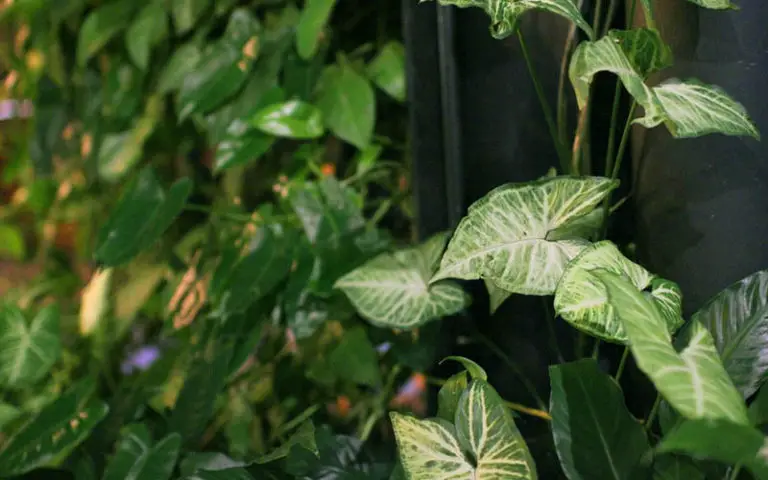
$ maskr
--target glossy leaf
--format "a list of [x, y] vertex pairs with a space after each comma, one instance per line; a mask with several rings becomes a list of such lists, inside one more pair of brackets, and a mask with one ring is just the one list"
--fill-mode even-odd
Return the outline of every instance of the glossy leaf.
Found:
[[680, 289], [674, 283], [657, 277], [625, 257], [614, 244], [608, 241], [602, 241], [585, 248], [566, 268], [556, 292], [554, 302], [556, 313], [576, 328], [604, 340], [626, 344], [627, 336], [621, 321], [617, 317], [614, 308], [610, 305], [606, 288], [600, 280], [591, 273], [597, 269], [606, 270], [625, 277], [639, 290], [644, 291], [650, 288], [650, 297], [655, 301], [669, 332], [674, 333], [683, 323], [681, 308], [682, 296]]
[[167, 230], [184, 207], [192, 189], [192, 182], [185, 177], [177, 181], [165, 192], [151, 167], [145, 167], [120, 200], [99, 232], [93, 260], [105, 266], [116, 266], [126, 262], [141, 251], [150, 246]]
[[741, 396], [733, 385], [718, 356], [711, 334], [697, 322], [692, 322], [690, 327], [686, 330], [689, 335], [687, 346], [679, 353], [674, 348], [663, 318], [654, 302], [646, 298], [634, 285], [614, 273], [595, 270], [594, 274], [605, 284], [609, 299], [625, 329], [631, 350], [639, 369], [649, 377], [663, 397], [683, 416], [690, 419], [722, 419], [741, 424], [748, 424], [746, 409]]
[[732, 465], [738, 464], [743, 465], [753, 473], [758, 480], [768, 480], [768, 454], [766, 450], [768, 439], [758, 430], [749, 426], [737, 424], [724, 420], [710, 420], [700, 419], [686, 421], [663, 438], [657, 448], [658, 452], [676, 452], [685, 453], [698, 458], [706, 458]]
[[590, 26], [584, 19], [575, 3], [571, 0], [519, 0], [515, 1], [501, 0], [438, 0], [441, 5], [454, 5], [460, 8], [471, 7], [478, 7], [484, 10], [491, 18], [491, 33], [495, 39], [503, 39], [516, 32], [520, 15], [532, 10], [544, 10], [564, 17], [582, 29], [590, 37], [594, 36]]
[[696, 465], [690, 459], [682, 457], [665, 455], [654, 461], [653, 468], [653, 480], [705, 480], [704, 475]]
[[198, 21], [208, 9], [212, 2], [211, 0], [174, 0], [171, 2], [172, 8], [172, 12], [174, 24], [177, 35], [182, 35], [191, 30]]
[[362, 316], [377, 326], [391, 328], [408, 329], [442, 317], [457, 313], [468, 305], [470, 299], [459, 286], [451, 282], [428, 284], [444, 247], [447, 238], [445, 234], [438, 234], [418, 247], [380, 255], [345, 275], [336, 282], [335, 287], [342, 290]]
[[292, 100], [287, 102], [271, 105], [260, 110], [250, 119], [251, 124], [262, 132], [280, 137], [299, 139], [311, 139], [321, 137], [324, 132], [322, 114], [317, 108], [309, 104], [296, 100]]
[[133, 13], [139, 5], [133, 0], [119, 0], [106, 3], [89, 13], [80, 28], [78, 33], [77, 56], [78, 65], [82, 66], [110, 40], [129, 25]]
[[406, 98], [405, 59], [405, 52], [402, 44], [395, 41], [391, 41], [383, 46], [377, 55], [369, 64], [367, 68], [367, 75], [380, 89], [399, 102], [404, 102]]
[[28, 323], [22, 311], [14, 306], [9, 305], [0, 310], [0, 384], [4, 388], [15, 389], [32, 385], [42, 379], [58, 359], [61, 352], [61, 346], [59, 326], [59, 312], [55, 306], [46, 307], [39, 311], [32, 321]]
[[125, 39], [126, 43], [126, 48], [132, 60], [136, 66], [143, 70], [147, 69], [152, 48], [165, 39], [168, 34], [168, 18], [166, 12], [160, 4], [156, 3], [151, 3], [144, 7], [128, 29]]
[[337, 0], [309, 0], [305, 4], [300, 16], [298, 24], [296, 28], [296, 48], [300, 57], [306, 60], [314, 56], [317, 51], [318, 44], [323, 30], [330, 17], [331, 13]]
[[629, 478], [643, 455], [650, 447], [642, 425], [632, 417], [624, 402], [623, 394], [618, 384], [601, 370], [593, 359], [586, 359], [550, 367], [551, 397], [550, 408], [554, 441], [561, 466], [569, 480], [588, 480], [598, 478], [622, 480]]
[[368, 80], [346, 64], [330, 66], [324, 71], [320, 81], [317, 107], [322, 113], [325, 124], [333, 134], [362, 150], [370, 144], [374, 129], [375, 117], [375, 96], [372, 88]]
[[181, 87], [184, 82], [185, 78], [193, 72], [199, 63], [202, 56], [200, 49], [195, 43], [186, 43], [178, 47], [168, 61], [160, 76], [158, 82], [157, 91], [162, 94], [168, 93]]
[[223, 141], [217, 145], [216, 154], [213, 171], [217, 173], [236, 166], [245, 165], [257, 160], [269, 151], [275, 140], [274, 138], [261, 132], [255, 131], [251, 129], [240, 120], [236, 120], [227, 131], [227, 135]]
[[598, 177], [555, 177], [524, 184], [509, 184], [495, 189], [471, 206], [457, 228], [442, 259], [440, 268], [431, 282], [451, 277], [470, 280], [482, 278], [493, 282], [496, 286], [509, 292], [533, 295], [546, 295], [553, 294], [566, 266], [587, 244], [586, 240], [576, 237], [551, 240], [550, 234], [591, 211], [618, 183], [614, 181]]

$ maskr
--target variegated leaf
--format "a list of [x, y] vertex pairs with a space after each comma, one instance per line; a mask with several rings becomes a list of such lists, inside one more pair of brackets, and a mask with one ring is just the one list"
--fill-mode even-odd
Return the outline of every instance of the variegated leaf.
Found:
[[687, 0], [690, 2], [704, 8], [720, 10], [725, 10], [727, 9], [736, 10], [739, 8], [729, 0]]
[[568, 265], [557, 288], [554, 301], [556, 313], [576, 328], [604, 340], [623, 344], [627, 343], [627, 335], [613, 308], [608, 301], [608, 293], [603, 283], [590, 272], [599, 269], [606, 270], [625, 277], [639, 290], [645, 290], [650, 287], [650, 298], [655, 300], [669, 332], [674, 333], [683, 323], [681, 309], [682, 295], [676, 284], [653, 275], [645, 269], [626, 258], [612, 242], [602, 241], [588, 247]]
[[345, 293], [360, 314], [373, 324], [382, 327], [403, 329], [412, 328], [432, 320], [457, 313], [469, 304], [469, 297], [456, 283], [448, 281], [434, 284], [428, 284], [447, 240], [447, 234], [440, 234], [433, 237], [419, 247], [383, 254], [373, 259], [339, 279], [334, 286]]
[[491, 33], [494, 38], [502, 39], [507, 37], [515, 32], [521, 15], [531, 10], [544, 10], [561, 16], [573, 22], [585, 32], [591, 39], [594, 35], [592, 29], [582, 16], [580, 10], [572, 0], [438, 0], [441, 5], [453, 5], [460, 8], [475, 7], [483, 9], [491, 18]]
[[715, 348], [711, 334], [696, 321], [687, 330], [690, 336], [686, 347], [678, 354], [672, 344], [670, 334], [655, 302], [648, 299], [632, 283], [614, 273], [603, 270], [592, 271], [605, 285], [610, 303], [615, 310], [626, 332], [630, 347], [639, 369], [649, 377], [663, 397], [683, 416], [690, 419], [721, 419], [740, 424], [748, 424], [746, 408], [741, 396], [728, 376]]
[[534, 295], [548, 295], [553, 293], [567, 263], [579, 253], [588, 243], [585, 239], [576, 237], [565, 238], [562, 234], [568, 224], [589, 213], [619, 182], [599, 177], [563, 177], [544, 179], [525, 184], [510, 184], [497, 188], [470, 206], [467, 216], [460, 222], [447, 248], [433, 282], [447, 278], [474, 279], [482, 278], [491, 281], [498, 287], [509, 292]]

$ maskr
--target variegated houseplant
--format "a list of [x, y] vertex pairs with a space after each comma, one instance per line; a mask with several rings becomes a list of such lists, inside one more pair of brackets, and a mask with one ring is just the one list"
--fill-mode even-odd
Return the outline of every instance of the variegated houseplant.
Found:
[[[384, 254], [342, 277], [336, 284], [369, 322], [384, 328], [411, 329], [459, 312], [470, 302], [454, 279], [485, 281], [494, 309], [512, 294], [554, 296], [555, 311], [577, 331], [603, 341], [626, 346], [618, 370], [609, 376], [592, 357], [550, 367], [551, 398], [549, 412], [555, 449], [565, 476], [571, 480], [650, 478], [655, 479], [705, 479], [768, 478], [768, 439], [757, 427], [764, 423], [762, 385], [768, 374], [768, 272], [757, 273], [726, 289], [686, 322], [681, 313], [682, 294], [675, 283], [656, 276], [628, 258], [615, 244], [605, 239], [605, 222], [632, 125], [649, 128], [663, 125], [677, 139], [715, 133], [760, 138], [744, 107], [718, 88], [693, 80], [670, 80], [651, 86], [648, 75], [671, 66], [671, 54], [654, 25], [652, 0], [641, 0], [647, 27], [628, 30], [609, 30], [610, 16], [605, 20], [598, 14], [591, 26], [572, 0], [440, 0], [443, 4], [482, 8], [491, 18], [491, 34], [498, 39], [517, 34], [524, 48], [524, 39], [517, 25], [520, 16], [530, 10], [544, 10], [567, 18], [587, 36], [572, 52], [568, 73], [581, 112], [570, 159], [561, 138], [551, 129], [561, 157], [561, 174], [525, 183], [500, 186], [472, 205], [451, 236], [441, 233], [415, 248]], [[395, 412], [391, 413], [402, 469], [395, 473], [411, 480], [444, 479], [537, 479], [535, 464], [507, 406], [491, 386], [483, 369], [469, 360], [460, 358], [466, 369], [442, 384], [436, 418], [420, 419]], [[604, 177], [591, 176], [582, 153], [585, 120], [589, 114], [591, 82], [598, 72], [613, 72], [631, 97], [631, 108], [618, 146], [608, 145]], [[644, 420], [638, 420], [629, 411], [618, 383], [629, 355], [659, 393]], [[735, 9], [728, 0], [691, 0], [703, 8]], [[545, 110], [550, 126], [555, 125], [551, 112]], [[612, 134], [617, 120], [614, 107]]]

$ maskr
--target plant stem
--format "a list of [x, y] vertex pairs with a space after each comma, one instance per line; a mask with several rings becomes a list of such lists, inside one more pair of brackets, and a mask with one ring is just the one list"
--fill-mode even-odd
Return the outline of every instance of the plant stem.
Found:
[[736, 464], [733, 468], [729, 476], [729, 480], [736, 480], [738, 477], [740, 473], [742, 466], [741, 464]]
[[659, 407], [661, 402], [661, 395], [657, 393], [657, 395], [651, 410], [645, 422], [645, 430], [650, 431], [654, 422]]
[[596, 338], [593, 346], [592, 357], [593, 359], [597, 360], [599, 357], [599, 348], [601, 344], [601, 340]]
[[241, 223], [251, 223], [256, 220], [249, 215], [241, 214], [230, 212], [217, 211], [212, 208], [207, 206], [187, 203], [184, 208], [184, 210], [205, 213], [213, 216], [217, 216]]
[[604, 26], [600, 35], [601, 37], [606, 35], [610, 29], [613, 19], [615, 15], [618, 4], [618, 0], [610, 0], [609, 7], [606, 16]]
[[[575, 23], [570, 22], [567, 36], [562, 55], [560, 69], [558, 85], [557, 106], [557, 123], [558, 135], [562, 144], [567, 144], [566, 136], [567, 120], [567, 103], [565, 100], [565, 87], [570, 55], [574, 42], [576, 36], [577, 28]], [[578, 0], [577, 7], [580, 11], [583, 5], [583, 0]]]
[[620, 80], [617, 77], [616, 82], [614, 96], [612, 107], [609, 132], [608, 137], [608, 144], [606, 152], [605, 167], [605, 175], [608, 176], [612, 173], [614, 162], [614, 152], [616, 141], [616, 131], [618, 124], [618, 117], [620, 104], [622, 84]]
[[617, 371], [614, 377], [617, 383], [619, 383], [625, 367], [630, 351], [629, 347], [625, 347], [622, 355], [620, 361]]
[[[630, 135], [634, 113], [637, 106], [637, 101], [633, 100], [630, 107], [625, 125], [619, 145], [619, 147], [613, 163], [613, 167], [610, 173], [610, 178], [615, 180], [618, 176]], [[609, 193], [603, 201], [603, 208], [605, 212], [602, 223], [601, 232], [601, 237], [605, 238], [607, 232], [609, 212], [608, 210], [612, 197], [612, 193]], [[608, 170], [606, 167], [606, 175], [608, 175]]]
[[547, 318], [547, 323], [546, 321], [549, 337], [550, 343], [550, 347], [556, 356], [559, 363], [565, 363], [565, 360], [560, 349], [556, 334], [555, 327], [554, 328], [555, 317], [554, 313], [549, 309], [549, 305], [546, 299], [546, 297], [542, 297], [542, 300], [545, 311], [545, 314]]
[[568, 160], [567, 153], [564, 146], [560, 140], [554, 120], [552, 116], [552, 112], [540, 83], [534, 67], [531, 61], [521, 29], [518, 28], [517, 34], [522, 54], [531, 78], [546, 121], [549, 132], [556, 149], [563, 172], [567, 171], [568, 165]]

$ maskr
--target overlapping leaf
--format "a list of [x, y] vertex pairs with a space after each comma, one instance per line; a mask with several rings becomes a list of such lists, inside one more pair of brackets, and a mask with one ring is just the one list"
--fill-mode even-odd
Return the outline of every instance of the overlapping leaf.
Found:
[[394, 99], [401, 102], [405, 101], [406, 95], [405, 60], [405, 52], [402, 43], [392, 41], [386, 44], [382, 47], [378, 54], [367, 67], [367, 74], [376, 85]]
[[557, 314], [577, 328], [589, 334], [610, 342], [627, 343], [627, 336], [623, 327], [608, 299], [608, 293], [603, 283], [590, 272], [599, 269], [606, 270], [625, 277], [640, 291], [650, 288], [650, 297], [655, 301], [669, 332], [674, 333], [683, 323], [681, 309], [682, 295], [677, 285], [672, 282], [656, 277], [646, 270], [623, 256], [616, 246], [608, 241], [602, 241], [588, 247], [568, 265], [557, 288], [554, 303]]
[[412, 328], [438, 318], [456, 313], [468, 305], [469, 299], [465, 292], [457, 285], [451, 282], [429, 283], [447, 239], [446, 234], [440, 234], [433, 237], [419, 247], [379, 255], [365, 264], [340, 278], [334, 285], [345, 293], [361, 315], [377, 326], [403, 329]]
[[168, 18], [166, 13], [162, 6], [158, 3], [151, 3], [142, 9], [127, 31], [125, 40], [128, 53], [136, 66], [143, 70], [147, 69], [152, 48], [166, 38], [168, 33]]
[[130, 478], [136, 480], [167, 480], [171, 475], [175, 466], [182, 440], [178, 434], [171, 434], [154, 445], [147, 427], [142, 424], [128, 426], [123, 434], [118, 444], [116, 452], [107, 466], [102, 480], [122, 480]]
[[133, 13], [140, 4], [132, 0], [118, 0], [104, 4], [89, 13], [79, 30], [77, 49], [77, 62], [81, 67], [112, 38], [129, 25]]
[[595, 270], [594, 273], [605, 285], [610, 303], [615, 310], [625, 330], [631, 350], [639, 368], [649, 377], [663, 397], [683, 416], [690, 419], [723, 419], [739, 424], [748, 424], [747, 414], [743, 399], [732, 383], [717, 353], [711, 334], [696, 321], [685, 331], [690, 335], [687, 345], [680, 354], [674, 348], [665, 322], [655, 302], [647, 298], [629, 281], [611, 272]]
[[0, 310], [0, 386], [10, 389], [14, 389], [31, 385], [40, 380], [45, 376], [59, 357], [61, 350], [61, 345], [59, 327], [59, 314], [56, 307], [50, 306], [41, 310], [29, 324], [21, 310], [14, 306], [8, 306]]
[[471, 206], [467, 215], [458, 226], [449, 244], [433, 282], [446, 278], [475, 279], [482, 278], [493, 282], [497, 287], [512, 293], [539, 295], [552, 294], [566, 266], [588, 243], [585, 239], [574, 236], [557, 235], [555, 240], [551, 236], [582, 216], [588, 214], [617, 185], [616, 181], [599, 177], [555, 177], [524, 184], [510, 184], [497, 188]]
[[369, 145], [373, 134], [375, 119], [375, 95], [368, 79], [359, 74], [347, 64], [328, 66], [323, 73], [319, 85], [319, 96], [317, 102], [317, 108], [321, 111], [325, 123], [331, 132], [338, 137], [362, 150]]
[[316, 53], [321, 34], [330, 17], [331, 13], [337, 0], [313, 0], [306, 3], [301, 13], [298, 24], [296, 28], [296, 49], [300, 57], [306, 60], [310, 58]]

